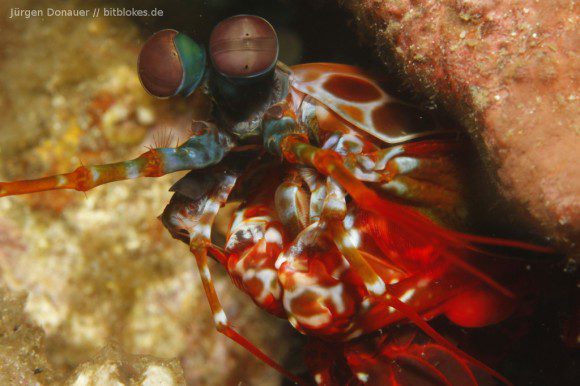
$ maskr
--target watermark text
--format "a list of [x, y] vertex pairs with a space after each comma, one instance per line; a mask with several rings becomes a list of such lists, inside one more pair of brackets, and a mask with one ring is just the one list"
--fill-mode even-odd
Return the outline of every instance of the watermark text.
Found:
[[156, 17], [160, 17], [164, 16], [164, 11], [158, 8], [148, 9], [127, 8], [119, 7], [101, 7], [81, 9], [82, 8], [75, 9], [53, 8], [49, 7], [45, 8], [39, 8], [35, 9], [14, 7], [9, 10], [8, 19], [24, 19], [50, 17], [90, 17], [94, 18], [101, 17], [145, 17], [149, 16]]

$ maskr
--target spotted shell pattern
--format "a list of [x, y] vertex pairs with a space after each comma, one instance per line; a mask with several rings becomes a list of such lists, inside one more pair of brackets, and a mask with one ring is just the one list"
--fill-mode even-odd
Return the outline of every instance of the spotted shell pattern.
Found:
[[293, 91], [309, 95], [333, 111], [348, 123], [389, 144], [395, 144], [441, 132], [443, 128], [439, 127], [418, 109], [387, 94], [370, 75], [357, 67], [346, 65], [330, 63], [313, 63], [292, 66], [291, 84]]

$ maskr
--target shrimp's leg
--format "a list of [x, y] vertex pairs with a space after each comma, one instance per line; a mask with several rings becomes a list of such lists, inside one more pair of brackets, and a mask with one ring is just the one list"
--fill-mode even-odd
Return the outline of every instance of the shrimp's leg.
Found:
[[[239, 344], [256, 357], [294, 382], [300, 384], [305, 384], [302, 379], [288, 371], [231, 327], [217, 294], [208, 265], [207, 250], [212, 251], [211, 244], [211, 227], [219, 209], [226, 202], [239, 174], [227, 170], [224, 174], [220, 174], [219, 180], [211, 190], [204, 196], [195, 201], [177, 192], [161, 217], [164, 224], [175, 238], [188, 242], [192, 253], [195, 257], [201, 279], [217, 331]], [[223, 260], [223, 256], [218, 256], [216, 260]]]
[[9, 182], [0, 182], [0, 197], [60, 189], [71, 189], [79, 191], [86, 191], [106, 183], [140, 177], [158, 177], [170, 173], [183, 170], [201, 169], [218, 163], [232, 147], [231, 139], [215, 127], [205, 123], [205, 127], [199, 128], [197, 133], [181, 145], [175, 148], [153, 148], [134, 159], [110, 164], [90, 166], [81, 166], [72, 172], [64, 174], [50, 176], [38, 179]]
[[329, 231], [332, 238], [340, 251], [352, 267], [358, 274], [361, 278], [369, 294], [376, 296], [384, 295], [386, 291], [386, 287], [384, 282], [380, 276], [375, 272], [371, 266], [361, 255], [349, 236], [344, 227], [343, 223], [346, 213], [346, 198], [344, 193], [340, 186], [329, 177], [327, 180], [327, 192], [322, 209], [320, 222], [326, 226]]
[[222, 307], [215, 289], [207, 263], [207, 240], [193, 240], [190, 248], [196, 259], [204, 289], [213, 315], [214, 321], [217, 331], [231, 339], [242, 346], [256, 357], [294, 382], [298, 384], [306, 384], [301, 378], [289, 372], [282, 366], [273, 360], [266, 354], [232, 328]]
[[[421, 239], [426, 237], [435, 244], [467, 248], [468, 242], [461, 238], [462, 234], [452, 232], [440, 227], [419, 213], [407, 207], [383, 199], [372, 189], [356, 178], [344, 164], [340, 155], [334, 151], [321, 149], [310, 144], [306, 133], [297, 123], [295, 113], [286, 101], [269, 108], [264, 120], [264, 145], [271, 153], [279, 153], [288, 161], [314, 167], [322, 174], [332, 177], [341, 187], [345, 189], [360, 208], [392, 219]], [[438, 343], [468, 360], [506, 384], [511, 384], [505, 377], [476, 359], [461, 351], [431, 327], [415, 309], [387, 292], [383, 281], [363, 258], [355, 246], [348, 244], [348, 238], [341, 221], [329, 221], [330, 229], [337, 246], [363, 280], [371, 297], [381, 296], [383, 301], [403, 314], [418, 327]], [[457, 258], [454, 262], [500, 291], [508, 291], [504, 287]]]
[[458, 349], [430, 326], [417, 310], [389, 292], [384, 282], [362, 255], [346, 230], [343, 223], [346, 212], [346, 200], [343, 190], [329, 177], [327, 183], [327, 194], [324, 201], [320, 220], [327, 228], [338, 249], [349, 263], [351, 268], [356, 272], [363, 281], [369, 295], [366, 300], [369, 306], [377, 302], [381, 303], [398, 311], [405, 316], [434, 340], [460, 357], [464, 357], [475, 365], [481, 367], [501, 380], [509, 383], [505, 378], [481, 362]]
[[374, 271], [362, 256], [358, 250], [353, 244], [344, 228], [342, 222], [334, 221], [329, 224], [329, 228], [333, 238], [338, 248], [351, 265], [363, 280], [370, 295], [369, 300], [372, 305], [373, 298], [387, 305], [398, 311], [429, 336], [435, 341], [460, 357], [464, 358], [476, 366], [481, 368], [504, 383], [509, 385], [510, 383], [506, 378], [488, 366], [466, 353], [456, 347], [429, 325], [425, 319], [415, 309], [387, 291], [384, 281]]

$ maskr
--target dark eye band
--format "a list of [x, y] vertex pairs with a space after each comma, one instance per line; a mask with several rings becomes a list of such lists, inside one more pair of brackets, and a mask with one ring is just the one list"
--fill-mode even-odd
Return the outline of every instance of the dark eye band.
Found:
[[215, 27], [211, 34], [209, 48], [210, 54], [214, 68], [224, 76], [234, 78], [254, 77], [266, 73], [274, 67], [278, 57], [278, 45], [276, 33], [272, 26], [265, 20], [256, 16], [240, 15], [229, 18], [223, 21]]

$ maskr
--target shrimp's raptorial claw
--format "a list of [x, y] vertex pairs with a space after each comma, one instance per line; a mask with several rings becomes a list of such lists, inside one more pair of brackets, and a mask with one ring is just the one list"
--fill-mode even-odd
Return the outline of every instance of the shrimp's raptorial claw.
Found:
[[469, 251], [481, 255], [497, 256], [497, 254], [480, 248], [476, 244], [487, 246], [515, 248], [532, 252], [550, 254], [555, 253], [554, 249], [523, 242], [468, 234], [443, 228], [415, 209], [380, 197], [378, 193], [363, 182], [357, 179], [344, 164], [340, 155], [334, 151], [319, 148], [311, 145], [306, 137], [300, 134], [288, 134], [280, 140], [280, 148], [285, 158], [291, 162], [304, 164], [316, 168], [320, 173], [330, 176], [341, 185], [358, 205], [362, 209], [388, 219], [418, 240], [430, 241], [434, 245], [456, 252], [446, 254], [446, 258], [452, 261], [455, 265], [477, 277], [491, 287], [508, 297], [516, 298], [513, 292], [467, 262], [460, 256], [462, 252]]
[[[214, 183], [206, 192], [195, 200], [176, 191], [170, 203], [166, 208], [161, 218], [166, 227], [174, 237], [188, 243], [191, 251], [195, 258], [200, 276], [217, 331], [240, 345], [257, 358], [297, 384], [303, 385], [307, 384], [301, 378], [291, 373], [239, 333], [231, 326], [221, 303], [214, 285], [208, 263], [207, 251], [218, 254], [217, 259], [226, 262], [227, 258], [211, 244], [211, 228], [220, 207], [225, 204], [239, 176], [239, 172], [227, 171], [219, 174]], [[195, 181], [194, 177], [186, 175], [185, 179], [190, 183]]]

